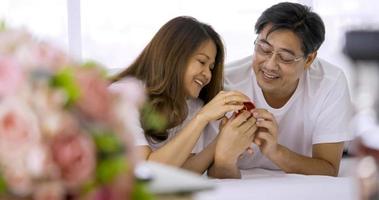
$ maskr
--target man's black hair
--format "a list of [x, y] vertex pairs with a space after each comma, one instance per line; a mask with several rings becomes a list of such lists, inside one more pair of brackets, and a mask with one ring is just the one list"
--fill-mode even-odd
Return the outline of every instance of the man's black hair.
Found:
[[324, 40], [325, 34], [325, 27], [323, 22], [319, 15], [311, 11], [310, 7], [305, 6], [297, 3], [284, 2], [282, 3], [276, 4], [264, 11], [257, 21], [255, 25], [255, 30], [258, 35], [264, 28], [264, 27], [269, 24], [273, 26], [268, 32], [267, 36], [271, 33], [277, 30], [282, 29], [287, 29], [293, 31], [300, 39], [302, 43], [302, 49], [305, 58], [309, 53], [311, 53], [318, 50]]

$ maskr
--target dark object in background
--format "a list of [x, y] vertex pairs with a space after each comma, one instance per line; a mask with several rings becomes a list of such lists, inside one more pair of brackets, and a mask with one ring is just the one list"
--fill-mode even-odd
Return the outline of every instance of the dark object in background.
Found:
[[378, 61], [379, 63], [379, 30], [354, 30], [346, 33], [346, 41], [345, 46], [343, 51], [347, 56], [353, 60], [358, 61], [356, 60], [367, 61]]
[[[379, 30], [354, 30], [346, 33], [346, 42], [343, 52], [352, 60], [355, 65], [355, 75], [357, 79], [358, 88], [354, 95], [363, 96], [366, 98], [373, 99], [374, 103], [368, 104], [368, 107], [360, 107], [360, 104], [371, 102], [364, 99], [356, 102], [355, 103], [356, 108], [355, 119], [360, 117], [366, 121], [365, 127], [361, 127], [355, 130], [357, 138], [354, 139], [353, 146], [355, 149], [355, 155], [361, 157], [356, 171], [360, 187], [361, 199], [368, 200], [379, 200], [379, 194], [379, 127], [378, 123], [379, 111], [379, 93], [377, 93], [379, 86], [372, 83], [379, 78]], [[376, 113], [376, 119], [371, 119], [372, 116], [368, 114], [367, 109]], [[352, 150], [350, 147], [348, 154]], [[360, 108], [363, 108], [367, 110], [361, 110]], [[371, 121], [371, 125], [367, 123]]]
[[[356, 84], [358, 87], [354, 95], [364, 95], [365, 97], [373, 99], [374, 103], [373, 105], [369, 105], [376, 113], [377, 117], [379, 118], [379, 93], [376, 91], [379, 91], [379, 86], [377, 81], [375, 81], [379, 79], [379, 30], [352, 30], [345, 33], [345, 45], [343, 51], [345, 55], [351, 59], [355, 66], [355, 75], [357, 80]], [[357, 104], [361, 104], [361, 102], [354, 102]]]

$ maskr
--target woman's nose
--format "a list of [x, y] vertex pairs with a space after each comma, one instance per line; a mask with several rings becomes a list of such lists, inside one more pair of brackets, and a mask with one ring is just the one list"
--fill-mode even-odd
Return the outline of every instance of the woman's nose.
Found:
[[207, 67], [203, 70], [202, 74], [206, 77], [209, 82], [210, 78], [211, 80], [212, 74], [210, 67]]

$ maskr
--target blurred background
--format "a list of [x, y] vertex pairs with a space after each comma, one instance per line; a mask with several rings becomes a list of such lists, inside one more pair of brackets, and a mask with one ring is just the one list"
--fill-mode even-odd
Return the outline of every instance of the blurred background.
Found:
[[[245, 57], [251, 54], [253, 50], [253, 43], [256, 36], [254, 32], [254, 24], [263, 10], [281, 1], [273, 0], [228, 0], [162, 0], [158, 1], [150, 0], [127, 1], [123, 0], [14, 0], [0, 0], [0, 18], [5, 19], [6, 23], [18, 27], [24, 27], [42, 38], [47, 39], [64, 49], [78, 60], [94, 59], [100, 62], [112, 71], [125, 67], [132, 62], [162, 25], [172, 18], [181, 15], [190, 15], [213, 26], [221, 35], [226, 45], [226, 63]], [[379, 68], [376, 61], [353, 61], [342, 52], [346, 44], [346, 32], [354, 30], [379, 30], [379, 0], [300, 0], [295, 1], [309, 6], [322, 17], [326, 26], [326, 39], [318, 55], [343, 69], [347, 76], [353, 99], [358, 110], [366, 110], [364, 118], [356, 120], [358, 124], [353, 125], [357, 132], [367, 128], [376, 123], [376, 113], [371, 112], [377, 98]], [[379, 45], [379, 41], [375, 38], [371, 43]], [[371, 67], [356, 68], [363, 65]]]
[[[49, 38], [80, 59], [94, 59], [99, 61], [110, 68], [119, 68], [128, 65], [137, 55], [163, 24], [172, 18], [181, 15], [189, 15], [212, 25], [221, 35], [226, 43], [227, 53], [227, 62], [244, 57], [252, 53], [253, 42], [255, 38], [254, 29], [254, 23], [263, 10], [280, 1], [276, 0], [236, 0], [232, 1], [222, 0], [162, 0], [158, 1], [150, 0], [127, 1], [123, 0], [32, 0], [0, 0], [0, 18], [5, 19], [7, 23], [18, 27], [22, 26], [42, 37]], [[347, 30], [359, 28], [372, 29], [379, 28], [379, 2], [375, 0], [300, 0], [295, 1], [312, 7], [314, 11], [320, 14], [324, 21], [327, 29], [326, 34], [326, 40], [319, 53], [320, 56], [339, 66], [348, 68], [348, 64], [341, 51], [344, 43], [344, 35]]]

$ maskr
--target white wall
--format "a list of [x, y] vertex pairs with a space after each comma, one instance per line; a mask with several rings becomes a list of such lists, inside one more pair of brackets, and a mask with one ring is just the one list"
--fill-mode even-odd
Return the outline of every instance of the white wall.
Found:
[[[93, 59], [99, 61], [110, 68], [118, 68], [126, 66], [134, 59], [162, 25], [175, 16], [184, 15], [190, 15], [204, 22], [211, 24], [221, 35], [225, 42], [227, 50], [226, 62], [243, 57], [252, 53], [253, 43], [255, 36], [253, 27], [256, 20], [263, 10], [280, 1], [276, 0], [161, 0], [106, 0], [0, 0], [0, 17], [5, 18], [8, 23], [14, 26], [24, 26], [31, 30], [39, 36], [50, 39], [68, 51], [85, 59]], [[350, 77], [349, 63], [341, 52], [344, 41], [344, 32], [354, 27], [379, 28], [379, 1], [373, 0], [300, 0], [299, 2], [310, 5], [324, 19], [327, 30], [326, 41], [320, 50], [319, 55], [338, 65], [342, 66]], [[67, 13], [79, 13], [81, 18], [80, 30], [68, 30], [68, 26], [78, 29], [77, 23], [67, 23]], [[67, 10], [67, 3], [72, 5]]]
[[251, 54], [254, 38], [254, 23], [259, 15], [264, 9], [279, 1], [276, 0], [263, 1], [241, 0], [232, 1], [228, 0], [162, 0], [158, 1], [150, 0], [140, 0], [130, 3], [130, 1], [116, 0], [105, 1], [101, 0], [82, 0], [83, 40], [83, 53], [84, 57], [96, 57], [111, 67], [121, 67], [130, 63], [140, 52], [161, 26], [169, 20], [180, 15], [189, 15], [194, 17], [201, 21], [212, 25], [216, 31], [220, 33], [226, 44], [227, 52], [227, 61], [237, 59], [245, 56]]

